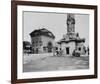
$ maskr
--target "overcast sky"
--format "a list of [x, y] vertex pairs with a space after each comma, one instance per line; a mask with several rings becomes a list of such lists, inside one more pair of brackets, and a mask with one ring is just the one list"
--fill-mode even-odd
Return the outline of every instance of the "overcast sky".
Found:
[[[31, 39], [29, 34], [36, 29], [46, 28], [48, 30], [52, 32], [55, 36], [56, 37], [55, 40], [56, 41], [60, 40], [63, 36], [63, 35], [67, 33], [67, 26], [66, 24], [67, 14], [53, 13], [45, 13], [33, 12], [29, 11], [31, 12], [25, 12], [24, 10], [23, 15], [23, 33], [24, 41], [28, 41], [31, 42]], [[87, 45], [88, 47], [89, 41], [89, 15], [77, 14], [75, 14], [75, 22], [76, 20], [75, 26], [75, 30], [76, 34], [78, 32], [81, 38], [85, 38], [86, 40], [85, 45]]]

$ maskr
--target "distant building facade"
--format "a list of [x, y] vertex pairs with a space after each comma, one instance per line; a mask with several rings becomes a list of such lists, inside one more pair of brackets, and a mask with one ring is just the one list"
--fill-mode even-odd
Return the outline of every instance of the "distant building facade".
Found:
[[27, 41], [23, 41], [23, 53], [31, 53], [31, 43]]
[[53, 51], [54, 42], [55, 36], [51, 33], [53, 32], [48, 31], [48, 30], [44, 28], [42, 29], [34, 30], [34, 31], [30, 33], [32, 46], [32, 52], [36, 54], [43, 53], [52, 53]]

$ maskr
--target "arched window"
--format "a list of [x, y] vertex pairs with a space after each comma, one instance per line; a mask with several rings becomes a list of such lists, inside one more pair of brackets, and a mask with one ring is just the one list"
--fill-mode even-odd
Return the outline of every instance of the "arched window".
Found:
[[52, 48], [53, 48], [52, 42], [48, 42], [47, 47], [48, 47], [48, 51], [49, 53], [52, 52]]

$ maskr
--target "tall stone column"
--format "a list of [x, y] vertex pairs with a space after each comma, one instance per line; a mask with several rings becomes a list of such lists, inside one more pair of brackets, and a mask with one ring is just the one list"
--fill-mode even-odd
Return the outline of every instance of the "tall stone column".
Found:
[[68, 14], [67, 15], [67, 23], [66, 21], [67, 25], [67, 33], [75, 33], [75, 15], [70, 13]]
[[66, 25], [67, 23], [67, 33], [72, 39], [74, 34], [75, 36], [75, 15], [70, 13], [68, 13], [67, 16]]

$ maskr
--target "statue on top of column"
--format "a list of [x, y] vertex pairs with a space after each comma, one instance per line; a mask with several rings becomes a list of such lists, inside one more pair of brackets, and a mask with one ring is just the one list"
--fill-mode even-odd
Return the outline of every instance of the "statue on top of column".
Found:
[[69, 13], [68, 15], [67, 13], [67, 23], [66, 21], [67, 27], [67, 33], [75, 33], [75, 19], [74, 14]]

